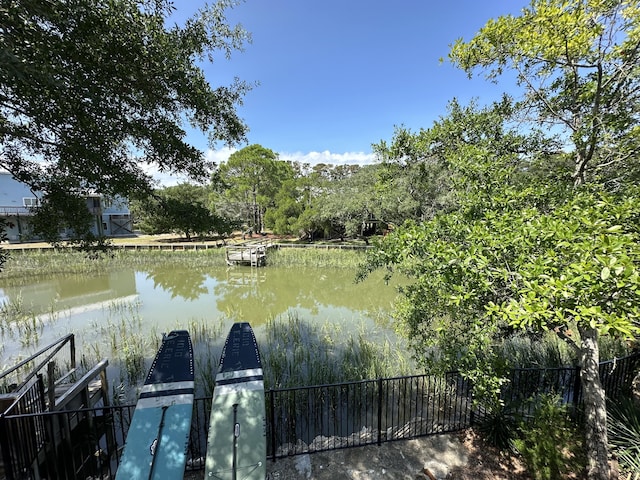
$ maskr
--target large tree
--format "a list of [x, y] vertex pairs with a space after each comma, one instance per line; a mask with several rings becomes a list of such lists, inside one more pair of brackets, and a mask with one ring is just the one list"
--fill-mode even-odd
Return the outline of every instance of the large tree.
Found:
[[262, 232], [264, 227], [264, 216], [268, 207], [273, 206], [276, 195], [285, 181], [294, 178], [294, 169], [290, 163], [279, 160], [277, 154], [271, 150], [260, 145], [254, 144], [233, 153], [225, 163], [221, 164], [215, 176], [214, 188], [217, 190], [213, 196], [214, 208], [218, 212], [227, 211], [227, 216], [236, 218], [244, 223], [246, 228], [253, 232]]
[[213, 214], [208, 208], [208, 191], [206, 187], [185, 183], [169, 187], [158, 190], [152, 195], [143, 200], [134, 201], [132, 205], [132, 211], [140, 229], [144, 232], [150, 234], [173, 233], [183, 234], [188, 241], [193, 235], [206, 235], [214, 232], [220, 235], [227, 235], [237, 226], [232, 221]]
[[518, 16], [504, 16], [490, 21], [469, 41], [457, 39], [448, 58], [471, 76], [476, 69], [484, 71], [489, 79], [495, 80], [506, 71], [515, 73], [518, 85], [524, 88], [523, 106], [529, 114], [527, 119], [561, 133], [572, 155], [574, 168], [571, 176], [576, 186], [591, 180], [606, 180], [616, 184], [633, 172], [637, 173], [637, 161], [632, 163], [640, 150], [638, 119], [640, 112], [640, 7], [635, 0], [532, 0], [531, 5]]
[[429, 219], [437, 212], [448, 207], [451, 201], [450, 192], [449, 173], [445, 164], [429, 151], [424, 148], [426, 131], [421, 129], [417, 134], [402, 126], [395, 129], [392, 142], [382, 141], [372, 146], [375, 153], [382, 166], [378, 174], [378, 179], [375, 183], [375, 194], [380, 198], [380, 218], [390, 224], [400, 225], [404, 220], [412, 219], [418, 221]]
[[[637, 1], [623, 0], [533, 0], [518, 16], [505, 16], [490, 21], [469, 41], [457, 40], [449, 54], [452, 61], [471, 75], [476, 68], [486, 72], [489, 78], [495, 79], [505, 71], [515, 72], [518, 84], [524, 88], [523, 107], [531, 114], [528, 119], [552, 129], [558, 129], [573, 158], [573, 183], [577, 189], [589, 182], [599, 183], [610, 190], [630, 182], [638, 172], [640, 93], [640, 7]], [[585, 401], [589, 478], [608, 479], [606, 413], [604, 394], [597, 373], [599, 354], [596, 341], [598, 333], [609, 328], [610, 312], [600, 311], [600, 304], [608, 298], [623, 313], [623, 309], [615, 300], [619, 294], [613, 289], [608, 292], [600, 291], [602, 298], [584, 298], [583, 309], [590, 309], [591, 315], [584, 315], [581, 309], [564, 310], [562, 315], [577, 322], [581, 335], [582, 373]], [[587, 215], [578, 209], [576, 213], [600, 222], [597, 209], [591, 209]], [[602, 255], [596, 241], [584, 255]], [[566, 273], [571, 278], [582, 274], [568, 265]], [[602, 264], [604, 278], [609, 267]], [[615, 220], [609, 228], [619, 228]], [[540, 317], [533, 317], [542, 328]], [[576, 197], [584, 194], [576, 189]]]
[[206, 6], [182, 25], [167, 26], [173, 7], [169, 0], [73, 0], [69, 1], [9, 0], [0, 9], [0, 35], [2, 46], [0, 61], [0, 168], [7, 170], [18, 180], [45, 194], [43, 204], [69, 196], [79, 196], [90, 193], [131, 197], [138, 193], [151, 191], [150, 167], [161, 171], [178, 172], [200, 179], [207, 178], [211, 166], [204, 158], [203, 152], [188, 143], [185, 130], [187, 125], [208, 133], [211, 142], [222, 141], [233, 144], [243, 140], [247, 129], [235, 110], [249, 86], [238, 80], [230, 85], [211, 85], [199, 65], [199, 61], [212, 60], [214, 55], [229, 55], [234, 49], [241, 49], [248, 36], [240, 27], [230, 27], [225, 20], [224, 11], [236, 2], [223, 0], [211, 6]]
[[[405, 220], [423, 221], [431, 219], [438, 213], [454, 209], [467, 199], [468, 194], [481, 194], [485, 200], [490, 201], [492, 194], [505, 186], [506, 177], [518, 171], [530, 171], [540, 157], [557, 150], [559, 146], [554, 142], [544, 138], [540, 132], [533, 131], [527, 136], [519, 135], [516, 130], [506, 128], [505, 121], [513, 121], [517, 112], [510, 98], [506, 96], [489, 108], [479, 109], [476, 100], [464, 107], [455, 98], [448, 104], [448, 115], [437, 122], [436, 127], [413, 132], [403, 127], [396, 128], [391, 142], [382, 141], [373, 146], [381, 164], [375, 194], [380, 203], [379, 218], [389, 223], [401, 224]], [[478, 156], [477, 163], [459, 162], [458, 158], [471, 153]], [[520, 164], [522, 168], [507, 172], [498, 165], [504, 161], [514, 167]]]
[[[640, 227], [640, 197], [635, 186], [613, 194], [584, 186], [566, 199], [567, 191], [550, 184], [523, 181], [529, 166], [536, 163], [535, 158], [523, 158], [518, 153], [525, 144], [517, 133], [484, 128], [486, 142], [466, 142], [462, 136], [450, 143], [453, 125], [445, 120], [437, 123], [429, 130], [430, 146], [443, 148], [440, 153], [452, 172], [458, 205], [454, 210], [437, 214], [433, 219], [422, 223], [408, 222], [383, 239], [378, 248], [370, 253], [366, 270], [383, 267], [399, 270], [415, 280], [403, 288], [403, 299], [398, 305], [397, 318], [416, 348], [418, 358], [428, 364], [459, 368], [474, 381], [477, 395], [486, 398], [496, 397], [504, 380], [493, 374], [494, 345], [516, 329], [535, 336], [547, 331], [554, 331], [575, 347], [580, 363], [585, 408], [586, 436], [590, 463], [589, 478], [608, 479], [608, 470], [605, 396], [598, 374], [598, 336], [603, 335], [630, 337], [640, 332]], [[468, 113], [458, 127], [471, 128], [483, 116]]]
[[[400, 312], [403, 318], [414, 319], [417, 334], [428, 331], [447, 336], [444, 343], [464, 339], [458, 345], [469, 360], [491, 344], [472, 341], [500, 333], [506, 322], [533, 332], [553, 328], [562, 336], [568, 331], [579, 332], [572, 340], [578, 347], [585, 404], [586, 435], [590, 478], [609, 479], [605, 398], [598, 374], [598, 336], [604, 334], [632, 335], [638, 331], [638, 270], [637, 191], [627, 188], [637, 173], [638, 137], [638, 108], [640, 96], [640, 9], [637, 2], [617, 0], [533, 0], [520, 16], [505, 16], [488, 22], [471, 41], [457, 40], [449, 58], [471, 75], [478, 67], [494, 80], [506, 70], [514, 71], [525, 93], [520, 104], [521, 117], [557, 133], [572, 161], [571, 179], [575, 190], [558, 200], [558, 190], [526, 181], [526, 170], [515, 168], [522, 158], [504, 153], [499, 145], [503, 130], [488, 143], [459, 144], [454, 138], [465, 137], [474, 117], [457, 119], [459, 134], [451, 138], [444, 129], [448, 121], [439, 122], [426, 148], [439, 149], [455, 162], [452, 176], [460, 201], [458, 209], [420, 225], [409, 225], [390, 236], [376, 254], [373, 264], [401, 267], [419, 280], [405, 291], [409, 300]], [[547, 158], [554, 168], [562, 165], [563, 154], [558, 152]], [[530, 161], [539, 174], [541, 162]]]
[[376, 184], [380, 167], [376, 165], [367, 165], [367, 166], [350, 169], [350, 173], [333, 180], [327, 181], [322, 193], [314, 200], [316, 219], [330, 231], [326, 232], [329, 236], [350, 237], [364, 236], [375, 231], [379, 217], [380, 207], [380, 199], [376, 191]]

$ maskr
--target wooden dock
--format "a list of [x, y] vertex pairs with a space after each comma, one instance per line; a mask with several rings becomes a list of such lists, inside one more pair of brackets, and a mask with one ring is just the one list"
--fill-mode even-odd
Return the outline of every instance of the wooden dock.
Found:
[[[18, 478], [21, 472], [40, 472], [42, 466], [55, 457], [64, 464], [73, 455], [74, 465], [84, 465], [91, 461], [95, 451], [80, 452], [75, 443], [82, 441], [82, 432], [89, 427], [96, 431], [93, 425], [93, 416], [86, 411], [99, 406], [110, 406], [106, 370], [109, 363], [105, 358], [82, 375], [76, 368], [74, 334], [69, 334], [4, 372], [0, 373], [0, 431], [0, 478]], [[105, 428], [101, 433], [107, 445], [115, 445], [113, 433]], [[64, 346], [69, 346], [69, 359], [61, 358], [60, 353]], [[13, 378], [20, 378], [19, 382], [12, 383]], [[52, 415], [57, 412], [66, 414]]]
[[267, 258], [267, 251], [274, 246], [271, 242], [250, 242], [236, 245], [229, 245], [225, 247], [225, 255], [226, 263], [231, 266], [236, 265], [245, 265], [255, 267], [265, 266]]

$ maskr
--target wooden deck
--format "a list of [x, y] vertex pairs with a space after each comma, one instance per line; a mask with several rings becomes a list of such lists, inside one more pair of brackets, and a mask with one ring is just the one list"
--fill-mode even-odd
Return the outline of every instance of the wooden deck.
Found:
[[249, 243], [234, 245], [229, 245], [225, 247], [225, 257], [227, 265], [246, 265], [254, 267], [265, 266], [267, 259], [267, 251], [275, 245], [270, 242], [261, 242]]
[[[24, 376], [25, 380], [0, 393], [0, 478], [20, 478], [18, 473], [26, 471], [38, 472], [41, 466], [53, 457], [59, 457], [62, 462], [69, 453], [77, 451], [74, 438], [81, 436], [82, 431], [92, 424], [93, 418], [87, 409], [110, 405], [106, 370], [109, 363], [105, 358], [82, 375], [76, 369], [74, 335], [70, 334], [45, 348], [0, 375], [0, 382], [8, 383], [15, 375]], [[101, 434], [108, 445], [114, 444], [113, 433], [107, 428]], [[94, 452], [85, 452], [83, 458], [77, 458], [77, 463], [84, 464], [92, 458]], [[64, 346], [69, 346], [69, 358], [65, 360], [59, 355]], [[67, 412], [61, 415], [52, 415], [36, 419], [35, 415], [46, 414], [50, 412]], [[65, 363], [69, 368], [64, 374], [59, 368]]]

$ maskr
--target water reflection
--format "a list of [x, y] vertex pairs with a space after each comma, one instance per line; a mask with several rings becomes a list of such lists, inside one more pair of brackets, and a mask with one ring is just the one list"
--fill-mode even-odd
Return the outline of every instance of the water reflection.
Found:
[[227, 281], [218, 283], [214, 290], [218, 310], [226, 312], [235, 312], [240, 305], [244, 316], [236, 319], [263, 323], [266, 316], [276, 317], [292, 310], [303, 311], [308, 315], [330, 317], [335, 316], [338, 311], [343, 315], [358, 316], [382, 308], [388, 308], [395, 297], [395, 288], [385, 285], [383, 279], [372, 277], [362, 284], [354, 283], [353, 272], [339, 269], [287, 268], [271, 268], [247, 270], [241, 273], [234, 271], [228, 273]]
[[0, 283], [0, 297], [3, 301], [14, 305], [21, 303], [24, 309], [37, 315], [47, 312], [58, 312], [66, 310], [87, 310], [99, 308], [106, 302], [127, 298], [137, 293], [135, 276], [133, 270], [116, 270], [100, 275], [69, 275], [31, 279], [18, 285], [4, 286]]
[[[292, 312], [309, 321], [327, 321], [356, 324], [362, 320], [373, 321], [379, 311], [388, 310], [396, 294], [395, 288], [385, 284], [382, 277], [372, 276], [360, 284], [355, 284], [353, 272], [339, 269], [287, 268], [268, 267], [264, 268], [233, 267], [209, 268], [178, 267], [174, 265], [149, 268], [143, 270], [121, 269], [94, 275], [72, 275], [31, 278], [17, 286], [0, 284], [0, 297], [10, 304], [20, 302], [35, 315], [63, 318], [63, 321], [44, 320], [45, 327], [39, 340], [39, 345], [47, 344], [68, 333], [76, 333], [79, 344], [99, 341], [108, 346], [108, 340], [100, 338], [100, 327], [119, 323], [119, 314], [109, 304], [136, 301], [142, 337], [177, 328], [188, 328], [192, 321], [214, 324], [222, 319], [226, 322], [248, 321], [258, 328], [268, 320]], [[5, 357], [21, 352], [22, 346], [4, 334]]]
[[165, 266], [153, 268], [146, 272], [147, 278], [152, 280], [154, 284], [154, 288], [159, 288], [171, 294], [171, 298], [180, 297], [187, 300], [194, 300], [203, 295], [209, 293], [205, 283], [207, 276], [205, 272], [194, 269], [168, 269]]

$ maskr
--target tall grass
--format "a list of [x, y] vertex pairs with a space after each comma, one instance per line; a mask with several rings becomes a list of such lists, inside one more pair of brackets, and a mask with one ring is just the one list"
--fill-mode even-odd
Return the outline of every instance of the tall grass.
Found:
[[208, 267], [222, 267], [227, 266], [223, 249], [208, 249], [206, 250], [175, 250], [171, 251], [163, 250], [117, 250], [112, 262], [120, 266], [138, 266], [142, 267], [149, 266], [178, 265], [182, 267], [201, 269]]
[[194, 378], [196, 396], [211, 396], [215, 385], [215, 377], [217, 373], [219, 361], [219, 347], [226, 337], [226, 333], [224, 326], [227, 319], [224, 317], [215, 320], [204, 318], [192, 318], [188, 320], [187, 325], [176, 325], [175, 329], [182, 329], [186, 328], [189, 331], [193, 346], [194, 354], [195, 380]]
[[[82, 274], [93, 274], [115, 268], [148, 267], [168, 265], [177, 265], [198, 269], [210, 267], [226, 267], [224, 249], [180, 250], [133, 250], [115, 249], [112, 256], [89, 258], [83, 252], [67, 249], [35, 250], [13, 251], [0, 274], [0, 281], [7, 285], [24, 283], [30, 278], [49, 275]], [[283, 248], [269, 250], [267, 263], [271, 266], [305, 266], [355, 269], [363, 259], [364, 250], [351, 250], [308, 248]]]
[[42, 315], [36, 314], [31, 306], [27, 305], [21, 293], [19, 293], [14, 300], [10, 302], [6, 301], [0, 302], [0, 336], [3, 338], [19, 339], [22, 347], [26, 348], [35, 345], [39, 342], [41, 335], [45, 325], [45, 319], [51, 323], [56, 321], [58, 317], [53, 305], [49, 305], [49, 313]]
[[[578, 365], [577, 351], [560, 338], [553, 332], [549, 331], [540, 336], [530, 336], [519, 334], [506, 338], [501, 344], [496, 347], [496, 354], [507, 367], [548, 368]], [[629, 355], [629, 347], [625, 341], [611, 336], [601, 336], [599, 339], [600, 359], [605, 360]], [[578, 345], [580, 340], [576, 338]]]
[[92, 260], [86, 257], [83, 253], [70, 250], [48, 250], [44, 251], [34, 250], [27, 251], [12, 251], [0, 275], [0, 279], [6, 284], [8, 280], [25, 280], [29, 278], [52, 274], [65, 274], [92, 273], [103, 271], [109, 260], [105, 259]]
[[283, 318], [269, 319], [266, 328], [266, 339], [260, 344], [265, 378], [265, 388], [281, 388], [338, 383], [373, 378], [397, 376], [415, 373], [406, 350], [392, 345], [388, 340], [381, 344], [368, 340], [364, 331], [349, 334], [343, 331], [334, 323], [327, 323], [319, 326], [304, 320], [295, 314], [290, 314]]
[[620, 464], [625, 474], [628, 474], [627, 479], [640, 480], [640, 405], [637, 399], [632, 397], [623, 397], [615, 403], [611, 402], [608, 406], [608, 439], [611, 447], [617, 456]]
[[[120, 367], [120, 382], [131, 385], [137, 385], [146, 375], [145, 359], [150, 348], [150, 340], [157, 336], [157, 331], [147, 332], [142, 332], [142, 318], [139, 312], [140, 302], [111, 302], [105, 308], [108, 314], [107, 321], [94, 324], [96, 329], [102, 337], [108, 339], [111, 357]], [[92, 348], [99, 351], [99, 345]]]
[[269, 266], [285, 267], [290, 266], [302, 266], [322, 268], [343, 268], [355, 270], [360, 264], [364, 257], [364, 250], [346, 250], [336, 249], [306, 248], [283, 248], [275, 250], [269, 250], [267, 261]]
[[197, 268], [226, 266], [224, 252], [218, 249], [161, 251], [157, 250], [115, 250], [113, 256], [108, 256], [97, 258], [88, 258], [84, 253], [68, 249], [53, 250], [13, 251], [0, 274], [0, 281], [7, 285], [24, 283], [31, 278], [49, 275], [93, 274], [119, 268], [146, 267], [178, 264], [182, 266]]

